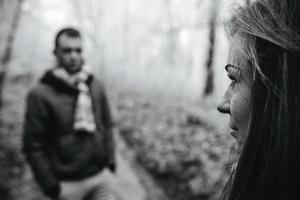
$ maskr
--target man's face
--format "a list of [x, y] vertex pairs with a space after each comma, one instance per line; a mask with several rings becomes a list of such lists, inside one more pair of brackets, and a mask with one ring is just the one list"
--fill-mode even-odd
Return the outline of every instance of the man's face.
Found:
[[59, 65], [65, 68], [65, 70], [71, 74], [78, 72], [82, 69], [83, 60], [82, 53], [82, 49], [81, 38], [79, 37], [71, 37], [65, 34], [64, 34], [59, 37], [58, 44], [57, 48], [56, 46], [55, 54], [57, 58]]

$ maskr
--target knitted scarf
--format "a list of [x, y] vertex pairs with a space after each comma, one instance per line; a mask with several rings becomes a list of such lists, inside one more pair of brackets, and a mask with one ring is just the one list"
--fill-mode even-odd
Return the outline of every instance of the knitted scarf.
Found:
[[92, 105], [92, 101], [91, 97], [90, 90], [86, 82], [90, 75], [91, 75], [89, 70], [85, 67], [79, 72], [75, 74], [70, 74], [62, 67], [57, 67], [53, 70], [53, 74], [56, 78], [60, 79], [69, 85], [76, 88], [79, 92], [77, 101], [76, 102], [75, 110], [74, 115], [74, 121], [73, 126], [75, 130], [75, 132], [82, 132], [93, 133], [96, 129], [95, 119], [93, 114]]

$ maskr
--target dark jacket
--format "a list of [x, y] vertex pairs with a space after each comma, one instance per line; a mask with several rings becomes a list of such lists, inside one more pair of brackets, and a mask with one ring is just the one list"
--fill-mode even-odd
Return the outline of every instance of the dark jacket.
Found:
[[90, 88], [93, 109], [97, 130], [95, 133], [75, 132], [73, 126], [75, 106], [78, 95], [78, 90], [52, 75], [52, 71], [48, 71], [43, 77], [38, 85], [29, 92], [27, 100], [27, 107], [24, 126], [24, 144], [23, 148], [27, 159], [39, 184], [47, 195], [53, 198], [57, 197], [60, 191], [59, 180], [78, 180], [95, 174], [107, 166], [111, 168], [115, 168], [113, 138], [111, 129], [112, 123], [109, 107], [103, 88], [100, 83], [91, 76], [87, 79], [87, 84]]

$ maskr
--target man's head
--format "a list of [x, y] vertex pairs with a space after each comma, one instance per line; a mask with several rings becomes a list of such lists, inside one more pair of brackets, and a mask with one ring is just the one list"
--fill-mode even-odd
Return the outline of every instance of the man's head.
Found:
[[71, 74], [75, 73], [81, 70], [82, 68], [83, 63], [82, 50], [82, 45], [81, 36], [79, 31], [73, 28], [64, 28], [57, 33], [55, 40], [55, 45], [54, 54], [56, 57], [59, 65], [66, 69], [66, 71], [70, 73]]

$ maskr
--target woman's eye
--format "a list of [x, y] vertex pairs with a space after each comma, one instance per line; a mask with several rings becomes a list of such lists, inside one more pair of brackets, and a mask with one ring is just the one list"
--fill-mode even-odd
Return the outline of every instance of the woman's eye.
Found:
[[227, 75], [231, 81], [231, 84], [229, 85], [233, 85], [232, 86], [236, 84], [238, 81], [240, 76], [240, 72], [239, 68], [233, 65], [229, 64], [225, 66], [225, 70], [227, 71]]
[[232, 82], [236, 82], [237, 80], [233, 75], [229, 74], [227, 75]]

